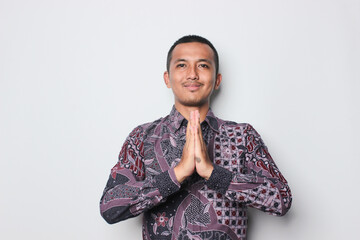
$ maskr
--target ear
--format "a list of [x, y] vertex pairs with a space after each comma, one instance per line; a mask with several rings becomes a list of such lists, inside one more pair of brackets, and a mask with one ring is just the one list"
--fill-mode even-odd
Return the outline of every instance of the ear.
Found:
[[222, 80], [222, 76], [220, 73], [218, 74], [217, 75], [214, 88], [216, 91], [218, 89]]
[[169, 80], [169, 75], [168, 71], [165, 71], [163, 76], [164, 80], [165, 83], [168, 88], [171, 88], [170, 79]]

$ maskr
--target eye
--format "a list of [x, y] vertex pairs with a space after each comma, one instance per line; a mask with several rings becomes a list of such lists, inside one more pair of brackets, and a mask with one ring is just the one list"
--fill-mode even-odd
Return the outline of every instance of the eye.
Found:
[[186, 65], [184, 63], [180, 63], [175, 66], [178, 68], [184, 68]]
[[208, 68], [210, 67], [206, 64], [199, 64], [199, 67], [202, 68]]

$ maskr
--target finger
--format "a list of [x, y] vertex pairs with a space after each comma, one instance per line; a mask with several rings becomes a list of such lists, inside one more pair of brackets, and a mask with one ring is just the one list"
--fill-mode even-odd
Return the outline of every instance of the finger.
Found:
[[191, 112], [190, 111], [190, 115], [187, 125], [187, 129], [186, 136], [188, 140], [191, 136], [193, 131], [192, 126], [192, 117], [193, 113]]
[[194, 110], [193, 117], [193, 123], [194, 137], [196, 136], [198, 130], [198, 126], [197, 122], [196, 117], [197, 116], [195, 111]]
[[193, 148], [194, 146], [194, 137], [195, 133], [194, 128], [194, 115], [195, 115], [194, 111], [191, 111], [190, 114], [190, 119], [189, 117], [190, 123], [190, 127], [191, 129], [190, 134], [191, 132], [190, 139], [191, 139], [190, 143], [192, 143]]
[[189, 145], [189, 152], [190, 156], [194, 156], [195, 152], [195, 141], [194, 143], [195, 139], [194, 134], [195, 134], [194, 129], [194, 125], [193, 127], [194, 121], [193, 122], [194, 116], [194, 112], [192, 111], [191, 110], [190, 115], [189, 121], [191, 122], [187, 123], [190, 125], [190, 130], [191, 128], [189, 138], [187, 140], [188, 145], [189, 143], [188, 147]]
[[198, 116], [198, 112], [196, 109], [193, 114], [193, 118], [192, 118], [194, 125], [194, 135], [195, 139], [198, 138], [199, 133], [199, 129], [198, 118], [197, 120]]
[[198, 132], [201, 142], [202, 140], [202, 133], [200, 119], [200, 115], [199, 111], [196, 111], [196, 116], [197, 114], [196, 119], [198, 128]]
[[201, 126], [200, 120], [200, 116], [199, 111], [196, 111], [196, 117], [195, 117], [197, 124], [197, 134], [199, 138], [200, 142], [200, 146], [203, 148], [205, 144], [203, 140], [203, 136]]
[[200, 163], [202, 159], [202, 149], [201, 144], [200, 137], [198, 133], [198, 129], [197, 129], [194, 139], [194, 144], [195, 144], [194, 148], [195, 152], [194, 155], [195, 153], [195, 159], [197, 163]]
[[196, 126], [196, 120], [195, 122], [196, 112], [195, 111], [191, 111], [190, 117], [192, 125], [192, 129], [194, 130]]
[[198, 110], [196, 110], [194, 115], [194, 120], [196, 123], [195, 143], [195, 159], [197, 163], [199, 163], [203, 160], [202, 141], [202, 137], [200, 121], [200, 115]]
[[196, 119], [198, 124], [200, 124], [200, 114], [198, 110], [196, 110]]
[[196, 127], [197, 125], [197, 120], [196, 122], [197, 118], [197, 110], [194, 110], [193, 112], [193, 116], [192, 120], [193, 122], [193, 126]]

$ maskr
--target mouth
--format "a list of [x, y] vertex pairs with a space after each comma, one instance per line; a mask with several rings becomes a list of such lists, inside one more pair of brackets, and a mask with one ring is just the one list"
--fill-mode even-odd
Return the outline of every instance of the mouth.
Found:
[[195, 83], [187, 83], [183, 85], [184, 87], [190, 91], [195, 91], [199, 89], [202, 85], [203, 84]]

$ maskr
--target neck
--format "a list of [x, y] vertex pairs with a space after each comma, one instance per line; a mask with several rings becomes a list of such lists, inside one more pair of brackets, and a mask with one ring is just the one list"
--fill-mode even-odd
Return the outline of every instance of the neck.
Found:
[[186, 106], [179, 104], [176, 101], [175, 103], [175, 107], [180, 114], [187, 120], [189, 121], [190, 113], [192, 111], [198, 110], [200, 114], [200, 122], [203, 122], [205, 119], [209, 109], [209, 103], [206, 103], [200, 106]]

